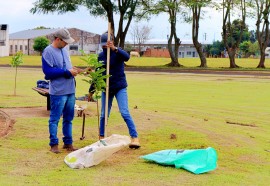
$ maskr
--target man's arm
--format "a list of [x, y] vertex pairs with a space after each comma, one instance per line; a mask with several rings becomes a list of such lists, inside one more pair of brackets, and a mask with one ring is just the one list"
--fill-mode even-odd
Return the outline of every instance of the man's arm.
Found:
[[122, 59], [124, 61], [128, 61], [130, 59], [130, 55], [124, 50], [120, 48], [118, 48], [115, 46], [114, 45], [113, 41], [108, 41], [107, 43], [107, 47], [112, 49], [112, 51], [116, 52], [116, 55]]
[[130, 55], [124, 50], [120, 48], [118, 48], [117, 51], [117, 55], [121, 57], [122, 60], [126, 62], [127, 61], [130, 59]]
[[68, 70], [64, 70], [60, 68], [52, 67], [48, 64], [44, 58], [42, 56], [42, 69], [45, 75], [45, 79], [48, 80], [52, 80], [60, 77], [71, 78], [72, 76], [76, 76], [76, 73]]

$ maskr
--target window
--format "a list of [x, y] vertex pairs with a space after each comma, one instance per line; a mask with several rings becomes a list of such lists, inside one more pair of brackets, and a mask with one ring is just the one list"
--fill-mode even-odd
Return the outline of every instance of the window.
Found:
[[21, 44], [20, 46], [20, 51], [24, 50], [23, 49], [23, 46]]
[[13, 49], [13, 45], [10, 45], [10, 50], [12, 53]]
[[69, 49], [71, 50], [78, 51], [78, 45], [70, 45]]
[[5, 46], [6, 37], [7, 33], [6, 30], [3, 29], [2, 31], [2, 27], [4, 26], [0, 25], [0, 46]]
[[191, 51], [189, 51], [188, 50], [187, 55], [191, 55]]
[[15, 54], [18, 50], [18, 47], [19, 46], [15, 45]]
[[28, 46], [26, 44], [25, 46], [25, 51], [29, 50], [28, 49]]

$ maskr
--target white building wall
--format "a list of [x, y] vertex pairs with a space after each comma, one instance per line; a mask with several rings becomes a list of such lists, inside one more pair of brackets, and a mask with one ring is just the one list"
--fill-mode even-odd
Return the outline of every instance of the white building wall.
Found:
[[80, 50], [82, 50], [87, 54], [95, 54], [99, 53], [99, 45], [97, 44], [84, 44], [82, 48], [82, 45], [79, 43], [73, 43], [68, 45], [68, 49], [70, 53], [70, 55], [81, 55], [81, 54]]
[[0, 57], [9, 56], [9, 30], [8, 25], [4, 24], [1, 25], [0, 23]]
[[267, 47], [265, 50], [265, 54], [266, 56], [265, 55], [266, 58], [270, 58], [270, 47]]
[[28, 40], [18, 39], [13, 39], [15, 40], [10, 40], [9, 45], [10, 53], [9, 51], [10, 55], [12, 55], [16, 53], [16, 52], [21, 51], [24, 53], [22, 54], [27, 54], [28, 52]]
[[198, 52], [197, 54], [196, 48], [192, 45], [183, 45], [179, 47], [179, 58], [195, 58], [199, 57]]

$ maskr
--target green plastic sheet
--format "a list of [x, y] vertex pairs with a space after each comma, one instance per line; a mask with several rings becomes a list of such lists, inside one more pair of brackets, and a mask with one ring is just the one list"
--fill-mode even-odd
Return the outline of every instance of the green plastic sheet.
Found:
[[170, 166], [174, 166], [179, 169], [181, 168], [189, 171], [195, 174], [199, 174], [204, 173], [215, 170], [217, 167], [217, 154], [215, 149], [211, 147], [209, 147], [205, 149], [183, 150], [178, 150], [174, 149], [170, 150], [164, 150], [142, 156], [140, 157], [146, 160], [155, 162], [162, 165]]

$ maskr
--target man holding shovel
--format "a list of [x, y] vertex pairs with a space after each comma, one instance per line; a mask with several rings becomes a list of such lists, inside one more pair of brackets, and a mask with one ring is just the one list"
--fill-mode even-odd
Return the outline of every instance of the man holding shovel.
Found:
[[[128, 105], [127, 89], [127, 85], [126, 76], [124, 72], [124, 62], [128, 61], [130, 57], [128, 53], [122, 49], [115, 47], [112, 38], [112, 35], [108, 41], [108, 33], [101, 34], [101, 45], [103, 50], [98, 57], [98, 61], [102, 61], [106, 69], [107, 67], [107, 60], [106, 56], [109, 48], [110, 50], [110, 56], [109, 71], [110, 77], [109, 77], [108, 106], [108, 118], [110, 113], [111, 108], [114, 97], [116, 98], [118, 104], [119, 110], [123, 118], [126, 123], [129, 130], [129, 133], [131, 137], [131, 142], [129, 146], [130, 148], [134, 148], [136, 149], [140, 147], [138, 136], [134, 122], [129, 112]], [[106, 96], [105, 92], [102, 92], [102, 104], [100, 121], [99, 138], [103, 139], [105, 135], [105, 112]], [[91, 100], [92, 96], [92, 91], [94, 88], [92, 85], [89, 90], [89, 95], [88, 100]]]

